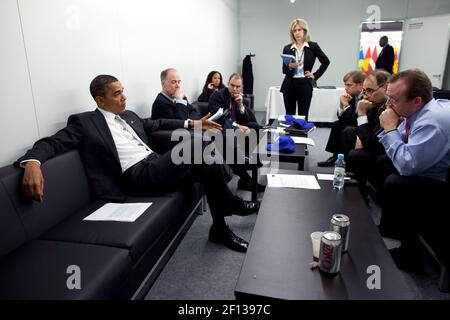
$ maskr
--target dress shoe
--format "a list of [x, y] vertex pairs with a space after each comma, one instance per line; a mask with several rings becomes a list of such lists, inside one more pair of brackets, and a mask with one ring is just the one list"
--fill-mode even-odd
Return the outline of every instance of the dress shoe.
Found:
[[324, 161], [319, 162], [316, 164], [320, 167], [329, 167], [334, 166], [337, 159], [338, 158], [333, 155], [331, 157]]
[[389, 251], [397, 267], [402, 270], [418, 274], [425, 274], [425, 264], [422, 258], [418, 252], [407, 251], [402, 249], [402, 247], [396, 248], [389, 250]]
[[[251, 180], [242, 179], [241, 177], [238, 182], [238, 189], [243, 190], [249, 191], [253, 191], [254, 188], [253, 187]], [[257, 192], [264, 192], [266, 186], [258, 183], [257, 186]]]
[[258, 212], [260, 207], [260, 203], [258, 202], [247, 201], [235, 196], [235, 201], [234, 210], [233, 214], [241, 216], [247, 216], [254, 213]]
[[244, 159], [244, 162], [245, 168], [249, 170], [253, 168], [253, 167], [260, 168], [264, 165], [263, 164], [259, 159], [259, 158], [255, 161], [253, 157], [247, 157], [247, 155]]
[[214, 225], [212, 225], [209, 231], [209, 241], [222, 244], [235, 251], [242, 252], [246, 252], [248, 247], [248, 242], [247, 242], [233, 233], [226, 225], [223, 227], [219, 227], [219, 228]]

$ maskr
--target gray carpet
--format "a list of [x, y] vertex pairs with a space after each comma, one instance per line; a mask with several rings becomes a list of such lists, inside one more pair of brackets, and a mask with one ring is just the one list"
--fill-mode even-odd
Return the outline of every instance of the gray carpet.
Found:
[[[223, 246], [209, 242], [207, 238], [211, 220], [209, 213], [198, 217], [158, 278], [146, 297], [149, 300], [233, 300], [235, 286], [245, 254], [232, 251]], [[450, 300], [450, 293], [444, 293], [440, 292], [437, 285], [439, 277], [427, 266], [427, 273], [423, 275], [418, 275], [402, 272], [408, 284], [416, 299], [441, 299]], [[331, 174], [334, 168], [317, 168], [317, 162], [328, 158], [330, 154], [324, 151], [330, 128], [318, 128], [309, 135], [317, 145], [309, 148], [309, 154], [305, 161], [305, 170]], [[256, 218], [256, 215], [246, 217], [232, 216], [226, 219], [231, 229], [238, 235], [249, 241]], [[372, 200], [369, 205], [375, 222], [379, 221], [381, 210]], [[296, 169], [296, 164], [282, 164], [280, 168], [289, 169]], [[250, 199], [250, 193], [245, 191], [236, 192], [244, 198]], [[266, 114], [257, 111], [257, 117], [260, 123]], [[236, 190], [236, 177], [230, 183], [231, 189]], [[386, 243], [388, 247], [396, 246], [395, 242], [387, 239]]]

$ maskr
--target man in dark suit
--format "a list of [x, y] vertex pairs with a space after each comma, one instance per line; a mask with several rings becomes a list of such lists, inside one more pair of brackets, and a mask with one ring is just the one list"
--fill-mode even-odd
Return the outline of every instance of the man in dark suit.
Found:
[[125, 201], [127, 194], [140, 195], [157, 195], [188, 186], [197, 180], [203, 185], [209, 204], [213, 221], [209, 235], [210, 241], [221, 243], [234, 250], [245, 252], [249, 244], [234, 234], [226, 225], [224, 216], [232, 214], [252, 214], [231, 194], [226, 182], [222, 165], [186, 164], [174, 165], [170, 152], [160, 155], [153, 152], [148, 146], [148, 134], [157, 130], [183, 128], [221, 129], [220, 125], [204, 118], [200, 120], [189, 121], [177, 120], [155, 120], [141, 119], [133, 111], [126, 111], [126, 99], [122, 85], [115, 77], [107, 75], [99, 75], [91, 82], [90, 91], [98, 107], [95, 111], [71, 115], [68, 120], [67, 126], [52, 136], [41, 139], [15, 163], [25, 168], [22, 185], [25, 194], [37, 201], [43, 201], [44, 180], [40, 167], [43, 162], [59, 154], [77, 149], [81, 156], [93, 194], [98, 198], [115, 201]]
[[358, 180], [360, 189], [363, 196], [367, 198], [366, 183], [369, 177], [372, 177], [371, 181], [379, 192], [380, 191], [385, 179], [394, 169], [391, 162], [385, 155], [385, 151], [377, 136], [382, 130], [379, 120], [379, 116], [386, 108], [385, 104], [387, 99], [386, 93], [389, 73], [383, 70], [377, 70], [368, 75], [363, 84], [363, 88], [364, 99], [359, 102], [357, 108], [357, 112], [356, 143], [353, 139], [354, 148], [348, 153], [347, 160], [347, 169], [355, 174], [355, 178]]
[[348, 73], [343, 77], [345, 92], [340, 98], [340, 105], [338, 111], [338, 120], [333, 123], [325, 150], [333, 154], [331, 157], [324, 161], [318, 162], [318, 167], [325, 167], [334, 166], [338, 153], [345, 153], [342, 143], [342, 132], [347, 126], [356, 127], [357, 123], [356, 105], [362, 98], [363, 83], [365, 78], [364, 74], [359, 69]]
[[388, 44], [388, 37], [386, 36], [382, 36], [379, 40], [379, 44], [382, 49], [376, 61], [376, 69], [383, 69], [391, 74], [393, 74], [394, 57], [394, 50], [392, 46]]
[[160, 76], [162, 88], [162, 91], [157, 96], [152, 106], [152, 112], [151, 119], [154, 120], [160, 119], [199, 120], [201, 117], [199, 112], [189, 104], [181, 88], [181, 78], [177, 70], [170, 68], [162, 71]]
[[249, 132], [249, 128], [252, 128], [256, 130], [260, 128], [260, 127], [249, 110], [245, 108], [243, 101], [243, 97], [241, 93], [243, 84], [243, 78], [237, 73], [235, 73], [230, 76], [228, 83], [228, 87], [215, 91], [211, 96], [208, 105], [209, 113], [210, 111], [213, 116], [221, 107], [226, 115], [220, 118], [218, 121], [225, 129], [238, 129], [245, 133], [245, 132]]
[[[223, 116], [216, 121], [222, 125], [224, 129], [233, 130], [240, 130], [243, 134], [258, 133], [260, 127], [251, 111], [245, 108], [243, 101], [242, 91], [243, 79], [237, 72], [230, 76], [228, 83], [228, 87], [215, 91], [210, 97], [208, 105], [209, 112], [213, 115], [221, 108], [223, 109]], [[229, 164], [235, 174], [239, 175], [238, 189], [251, 191], [253, 187], [251, 182], [251, 178], [246, 170], [247, 166], [234, 163], [235, 164]], [[248, 157], [248, 151], [241, 152], [236, 140], [231, 141], [228, 135], [225, 135], [225, 149], [229, 150], [225, 152], [233, 152], [240, 157]], [[258, 192], [264, 191], [266, 186], [258, 184], [257, 188]]]

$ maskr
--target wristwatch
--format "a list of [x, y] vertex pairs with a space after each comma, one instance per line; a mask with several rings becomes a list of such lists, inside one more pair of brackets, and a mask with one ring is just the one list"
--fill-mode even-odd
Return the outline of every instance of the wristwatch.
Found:
[[194, 126], [193, 120], [189, 119], [188, 120], [188, 129], [193, 129], [193, 124]]

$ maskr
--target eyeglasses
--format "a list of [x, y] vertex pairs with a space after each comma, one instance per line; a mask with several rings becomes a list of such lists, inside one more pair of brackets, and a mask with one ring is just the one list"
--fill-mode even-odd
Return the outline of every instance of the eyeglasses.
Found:
[[376, 89], [371, 88], [363, 89], [362, 92], [364, 95], [371, 95], [379, 89], [382, 87], [377, 87]]
[[387, 98], [386, 103], [387, 104], [396, 104], [398, 102], [398, 98], [392, 96], [386, 95]]

